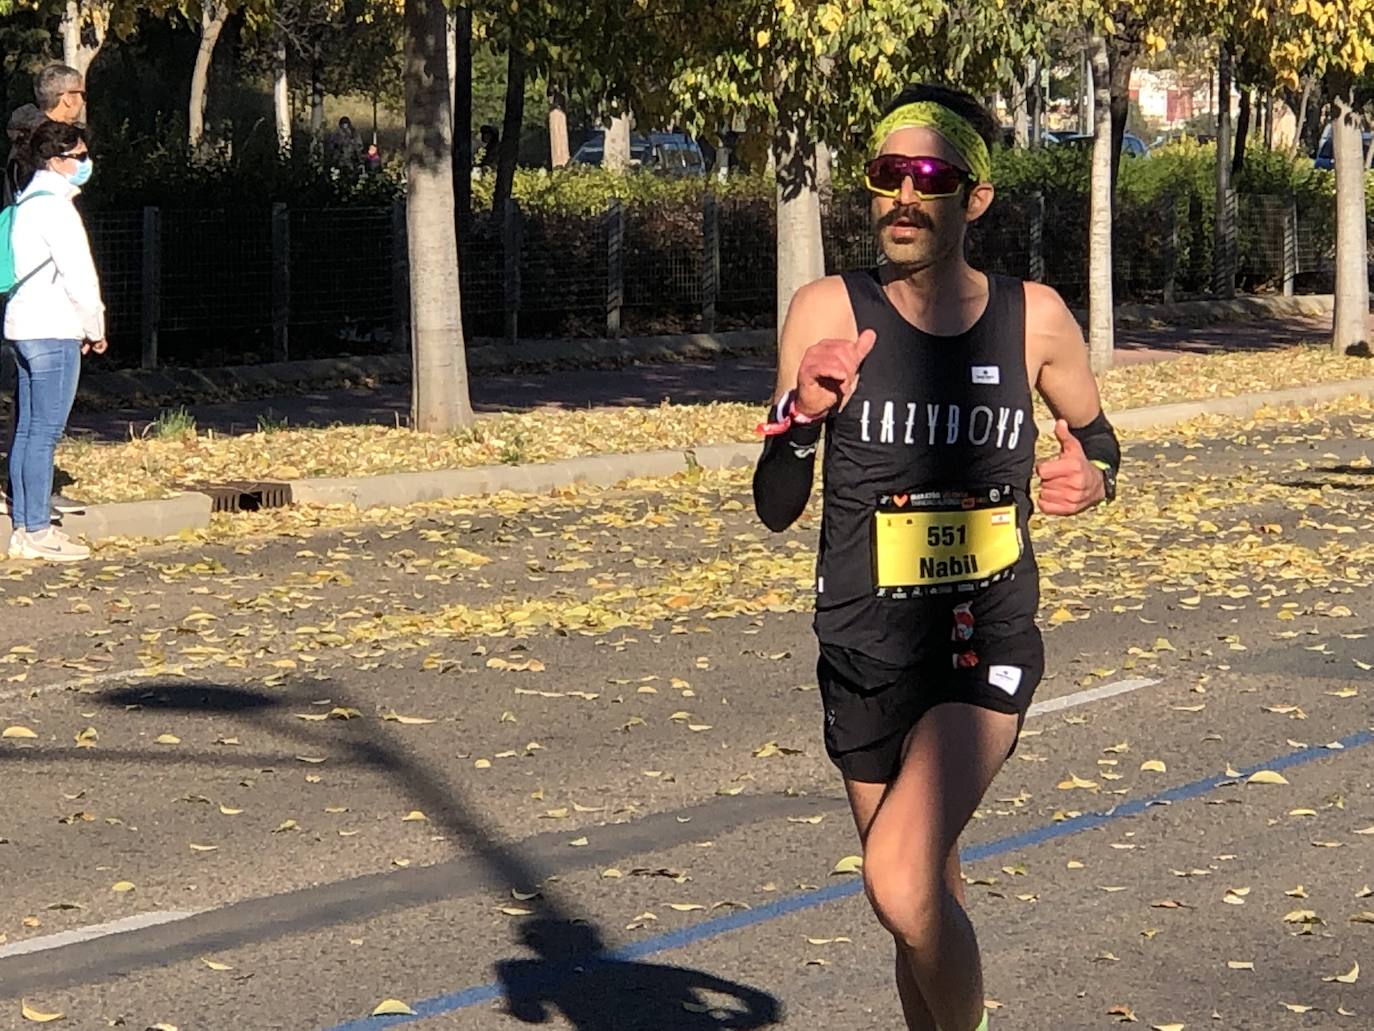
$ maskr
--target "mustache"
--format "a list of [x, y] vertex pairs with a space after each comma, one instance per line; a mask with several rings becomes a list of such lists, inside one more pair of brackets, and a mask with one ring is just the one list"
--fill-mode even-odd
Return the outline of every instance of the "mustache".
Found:
[[934, 222], [926, 212], [917, 207], [905, 207], [897, 206], [878, 219], [876, 226], [879, 230], [891, 227], [899, 220], [905, 220], [920, 229], [929, 230], [934, 229]]

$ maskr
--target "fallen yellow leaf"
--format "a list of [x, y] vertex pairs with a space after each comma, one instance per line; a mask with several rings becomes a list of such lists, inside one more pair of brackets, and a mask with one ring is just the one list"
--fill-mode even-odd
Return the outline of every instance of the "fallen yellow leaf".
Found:
[[1360, 968], [1358, 962], [1355, 962], [1350, 971], [1344, 974], [1325, 977], [1321, 978], [1325, 982], [1333, 982], [1345, 984], [1355, 984], [1358, 980]]
[[60, 1011], [54, 1012], [46, 1012], [40, 1011], [29, 1005], [26, 1000], [21, 999], [21, 1014], [23, 1019], [34, 1022], [45, 1023], [63, 1019], [64, 1013]]

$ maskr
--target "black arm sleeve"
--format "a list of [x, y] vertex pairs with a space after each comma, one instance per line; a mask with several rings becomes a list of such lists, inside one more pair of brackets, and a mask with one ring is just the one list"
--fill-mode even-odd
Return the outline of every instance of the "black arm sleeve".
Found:
[[822, 422], [801, 425], [795, 423], [784, 433], [767, 437], [753, 477], [753, 494], [756, 511], [762, 522], [774, 533], [788, 529], [802, 513], [811, 493], [817, 444], [820, 436]]
[[1116, 433], [1104, 413], [1100, 411], [1097, 417], [1085, 426], [1077, 428], [1070, 427], [1070, 432], [1080, 443], [1088, 460], [1092, 462], [1106, 464], [1114, 472], [1120, 469], [1121, 453]]

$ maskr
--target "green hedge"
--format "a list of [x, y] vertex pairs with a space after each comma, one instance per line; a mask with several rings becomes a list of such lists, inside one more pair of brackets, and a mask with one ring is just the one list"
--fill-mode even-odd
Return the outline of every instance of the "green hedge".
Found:
[[[517, 172], [512, 193], [526, 213], [585, 215], [601, 212], [612, 197], [630, 204], [698, 205], [706, 188], [735, 199], [771, 201], [775, 184], [768, 175], [732, 176], [723, 184], [714, 179], [670, 178], [642, 171], [617, 176], [598, 168], [576, 167], [554, 171], [522, 169]], [[1171, 194], [1181, 202], [1196, 196], [1209, 214], [1215, 199], [1215, 145], [1184, 141], [1156, 149], [1146, 159], [1126, 158], [1121, 163], [1117, 197], [1126, 204], [1155, 206]], [[1067, 147], [1046, 147], [1033, 150], [997, 149], [993, 155], [994, 181], [1002, 193], [1017, 194], [1039, 190], [1047, 194], [1086, 195], [1089, 183], [1090, 151]], [[1311, 160], [1252, 148], [1235, 188], [1242, 193], [1296, 194], [1300, 201], [1328, 201], [1334, 197], [1334, 174], [1313, 168]], [[836, 193], [862, 187], [861, 167], [847, 166], [835, 169], [832, 180]], [[474, 207], [489, 209], [494, 182], [491, 173], [474, 182]], [[1374, 176], [1370, 179], [1371, 208], [1374, 212]]]
[[[172, 207], [224, 207], [282, 202], [298, 206], [381, 205], [404, 196], [404, 171], [399, 156], [392, 155], [380, 174], [344, 173], [328, 167], [306, 146], [287, 159], [278, 157], [271, 134], [256, 133], [233, 153], [194, 158], [182, 140], [167, 133], [141, 138], [125, 128], [102, 132], [93, 143], [99, 169], [87, 192], [92, 206], [114, 208], [160, 205]], [[706, 189], [736, 201], [771, 201], [775, 185], [767, 174], [732, 176], [723, 183], [711, 178], [667, 177], [645, 171], [616, 175], [595, 167], [577, 166], [556, 170], [518, 169], [512, 193], [527, 213], [587, 215], [604, 211], [608, 201], [617, 197], [628, 205], [698, 206]], [[1214, 200], [1214, 147], [1186, 140], [1156, 149], [1147, 159], [1123, 158], [1117, 195], [1124, 203], [1153, 206], [1172, 193], [1179, 202], [1199, 203], [1209, 216]], [[1047, 194], [1087, 195], [1091, 152], [1084, 149], [1052, 146], [1029, 150], [996, 148], [993, 155], [994, 181], [1005, 195], [1039, 190]], [[1235, 188], [1244, 193], [1295, 193], [1301, 206], [1329, 202], [1334, 195], [1334, 173], [1314, 169], [1310, 158], [1293, 158], [1252, 147]], [[861, 166], [850, 163], [837, 167], [832, 178], [836, 192], [862, 189]], [[473, 181], [473, 205], [478, 210], [490, 209], [494, 177], [489, 171]], [[1369, 179], [1370, 208], [1374, 212], [1374, 178]]]
[[[590, 215], [603, 213], [611, 199], [618, 199], [627, 205], [646, 205], [699, 206], [708, 187], [721, 196], [735, 199], [767, 201], [774, 196], [774, 183], [764, 176], [732, 176], [722, 183], [714, 178], [670, 177], [645, 171], [633, 171], [622, 175], [591, 166], [572, 166], [551, 172], [541, 169], [518, 169], [511, 193], [524, 212], [571, 215]], [[487, 172], [473, 183], [473, 204], [475, 209], [490, 209], [495, 175]]]

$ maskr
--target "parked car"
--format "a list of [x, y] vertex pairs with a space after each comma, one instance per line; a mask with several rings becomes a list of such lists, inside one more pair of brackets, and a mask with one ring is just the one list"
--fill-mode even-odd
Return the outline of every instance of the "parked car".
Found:
[[[681, 133], [650, 133], [647, 137], [632, 133], [630, 141], [631, 166], [648, 168], [670, 175], [704, 175], [707, 170], [705, 158], [698, 142]], [[598, 131], [578, 148], [572, 159], [575, 163], [600, 166], [604, 158], [604, 131]]]
[[[1122, 152], [1127, 157], [1143, 157], [1148, 156], [1150, 148], [1144, 141], [1133, 133], [1128, 132], [1123, 135]], [[1061, 144], [1088, 150], [1093, 144], [1094, 137], [1090, 134], [1070, 134], [1057, 141]]]
[[[1324, 131], [1317, 151], [1314, 157], [1314, 168], [1328, 170], [1334, 170], [1334, 155], [1332, 129], [1329, 125]], [[1364, 131], [1361, 136], [1362, 144], [1362, 151], [1367, 154], [1374, 138], [1374, 132]]]

